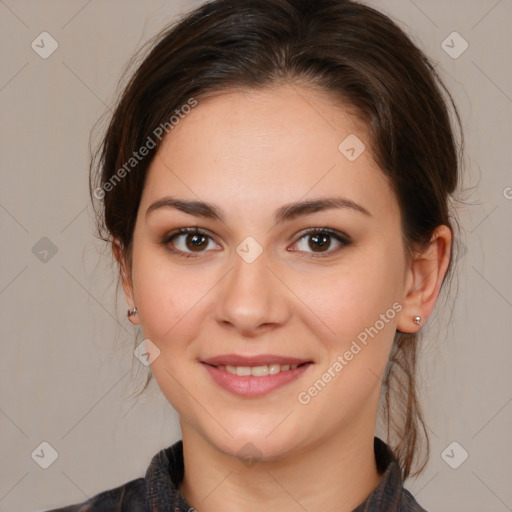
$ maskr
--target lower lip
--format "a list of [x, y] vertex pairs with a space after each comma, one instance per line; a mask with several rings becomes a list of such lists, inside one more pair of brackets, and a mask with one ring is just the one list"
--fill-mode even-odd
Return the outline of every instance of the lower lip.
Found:
[[311, 366], [311, 363], [307, 363], [300, 366], [293, 370], [282, 371], [276, 374], [261, 377], [251, 376], [239, 376], [213, 366], [203, 363], [206, 369], [217, 384], [224, 389], [236, 395], [247, 397], [255, 397], [264, 395], [297, 379]]

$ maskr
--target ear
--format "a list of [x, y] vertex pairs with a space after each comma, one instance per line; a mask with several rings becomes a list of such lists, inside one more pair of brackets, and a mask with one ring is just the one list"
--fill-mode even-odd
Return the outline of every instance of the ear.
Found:
[[[403, 308], [400, 312], [397, 324], [397, 330], [406, 333], [413, 333], [419, 331], [429, 317], [433, 310], [449, 265], [452, 241], [452, 232], [445, 224], [437, 227], [427, 248], [414, 256], [406, 275], [406, 284], [404, 289], [405, 297], [403, 301]], [[422, 317], [419, 325], [413, 322], [416, 316]]]
[[[131, 270], [123, 252], [121, 242], [116, 238], [112, 243], [112, 252], [119, 266], [120, 275], [122, 282], [123, 289], [128, 308], [131, 309], [135, 307], [135, 302], [133, 296], [133, 288], [131, 276]], [[139, 325], [139, 320], [138, 315], [129, 316], [129, 321], [135, 325]]]

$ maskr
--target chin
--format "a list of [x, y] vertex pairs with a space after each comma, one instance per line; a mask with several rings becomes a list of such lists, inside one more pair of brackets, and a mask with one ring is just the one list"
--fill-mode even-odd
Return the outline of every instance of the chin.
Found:
[[[263, 427], [248, 423], [235, 426], [230, 426], [226, 425], [226, 428], [233, 437], [226, 434], [220, 438], [216, 435], [210, 437], [209, 441], [215, 448], [229, 456], [244, 460], [255, 461], [269, 461], [279, 459], [296, 450], [303, 444], [303, 440], [296, 431], [292, 432], [282, 426], [276, 427], [282, 419], [278, 421], [274, 421], [272, 428]], [[301, 436], [304, 436], [304, 430], [301, 430]]]

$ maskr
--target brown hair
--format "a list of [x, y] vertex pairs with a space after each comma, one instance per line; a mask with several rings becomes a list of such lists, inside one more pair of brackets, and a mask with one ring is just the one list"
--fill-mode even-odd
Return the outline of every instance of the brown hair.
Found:
[[[394, 22], [374, 9], [349, 0], [214, 0], [204, 4], [159, 35], [125, 87], [91, 166], [91, 192], [93, 199], [102, 199], [97, 218], [100, 236], [107, 241], [119, 240], [123, 260], [130, 269], [133, 230], [147, 170], [160, 144], [157, 127], [165, 127], [165, 133], [172, 131], [171, 116], [178, 114], [191, 101], [232, 88], [261, 88], [283, 83], [301, 83], [327, 91], [355, 110], [366, 122], [369, 129], [372, 155], [394, 190], [401, 210], [404, 247], [409, 258], [428, 243], [435, 228], [443, 224], [453, 230], [448, 202], [458, 183], [458, 153], [449, 113], [451, 106], [460, 129], [460, 119], [452, 99], [429, 60]], [[404, 478], [421, 473], [428, 460], [428, 436], [416, 392], [417, 336], [397, 332], [383, 383], [382, 406], [390, 444], [402, 467]], [[426, 444], [426, 455], [417, 472], [411, 473], [420, 448]], [[129, 159], [143, 146], [149, 147], [148, 155], [135, 162]], [[452, 259], [445, 279], [451, 273]]]

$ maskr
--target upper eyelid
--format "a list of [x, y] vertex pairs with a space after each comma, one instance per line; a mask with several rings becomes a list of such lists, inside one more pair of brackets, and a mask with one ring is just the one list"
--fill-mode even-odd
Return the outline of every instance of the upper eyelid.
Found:
[[314, 233], [324, 233], [342, 238], [348, 241], [350, 240], [350, 237], [341, 231], [337, 230], [333, 228], [321, 227], [314, 227], [310, 228], [306, 228], [297, 235], [301, 237]]
[[[213, 240], [217, 237], [207, 229], [194, 226], [189, 227], [178, 228], [165, 235], [164, 239], [165, 238], [170, 238], [181, 235], [188, 234], [200, 234], [211, 237]], [[295, 235], [301, 237], [306, 236], [312, 233], [320, 233], [324, 232], [333, 235], [337, 235], [343, 238], [349, 239], [348, 235], [347, 235], [340, 231], [333, 228], [323, 227], [308, 227], [310, 228], [305, 228]]]

